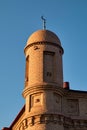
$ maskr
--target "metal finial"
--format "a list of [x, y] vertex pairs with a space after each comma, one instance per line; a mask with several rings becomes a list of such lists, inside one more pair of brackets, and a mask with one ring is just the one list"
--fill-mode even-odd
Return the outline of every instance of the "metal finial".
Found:
[[43, 28], [45, 31], [46, 27], [46, 20], [42, 15], [41, 18], [43, 22]]

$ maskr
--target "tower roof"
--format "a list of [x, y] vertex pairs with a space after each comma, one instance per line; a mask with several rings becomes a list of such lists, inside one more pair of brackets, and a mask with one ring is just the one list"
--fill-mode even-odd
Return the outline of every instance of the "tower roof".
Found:
[[57, 35], [54, 33], [48, 30], [39, 30], [37, 31], [32, 34], [31, 35], [28, 39], [27, 41], [27, 45], [25, 46], [27, 46], [33, 43], [40, 42], [48, 42], [55, 43], [61, 46], [61, 43]]

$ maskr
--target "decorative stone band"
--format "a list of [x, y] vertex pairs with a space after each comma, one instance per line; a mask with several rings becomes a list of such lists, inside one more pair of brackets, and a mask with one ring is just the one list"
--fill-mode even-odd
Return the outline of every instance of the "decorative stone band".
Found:
[[59, 45], [58, 44], [49, 42], [44, 41], [42, 42], [38, 42], [32, 43], [27, 46], [25, 46], [24, 51], [24, 53], [26, 49], [31, 47], [35, 45], [41, 45], [39, 44], [44, 45], [52, 45], [57, 47], [61, 49], [62, 51], [62, 55], [64, 52], [63, 48]]
[[61, 95], [65, 95], [66, 92], [67, 94], [67, 90], [66, 90], [59, 86], [56, 86], [56, 84], [47, 83], [49, 84], [43, 84], [45, 85], [41, 84], [43, 85], [35, 84], [34, 86], [30, 86], [25, 88], [22, 94], [23, 96], [24, 97], [25, 97], [29, 94], [31, 94], [35, 92], [36, 93], [37, 92], [41, 92], [45, 90], [49, 90], [52, 91], [57, 92]]
[[19, 130], [22, 129], [24, 130], [25, 129], [29, 127], [30, 125], [32, 128], [33, 125], [40, 124], [46, 124], [50, 123], [54, 124], [63, 125], [64, 127], [73, 128], [77, 130], [77, 128], [81, 130], [83, 130], [87, 129], [87, 120], [79, 119], [71, 119], [70, 117], [66, 117], [62, 115], [54, 114], [40, 114], [42, 115], [37, 115], [29, 117], [25, 119], [20, 123]]

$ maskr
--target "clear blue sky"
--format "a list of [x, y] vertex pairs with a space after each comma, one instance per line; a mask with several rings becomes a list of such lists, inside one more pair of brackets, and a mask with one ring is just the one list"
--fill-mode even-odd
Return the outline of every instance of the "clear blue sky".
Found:
[[35, 31], [39, 29], [42, 29], [42, 22], [40, 17], [43, 15], [46, 17], [47, 21], [47, 29], [52, 31], [56, 33], [59, 37], [61, 41], [62, 45], [64, 49], [63, 62], [64, 81], [69, 81], [71, 89], [83, 90], [87, 90], [87, 0], [0, 0], [0, 91], [0, 129], [5, 126], [9, 126], [12, 122], [22, 107], [24, 103], [24, 100], [21, 94], [23, 90], [24, 86], [25, 64], [24, 48], [26, 44], [26, 42], [30, 34]]

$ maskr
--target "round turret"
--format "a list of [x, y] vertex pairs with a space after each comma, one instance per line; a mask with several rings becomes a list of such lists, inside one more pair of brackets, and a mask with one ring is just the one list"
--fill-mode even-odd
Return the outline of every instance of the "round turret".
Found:
[[[27, 41], [27, 43], [24, 49], [25, 54], [26, 58], [26, 62], [25, 81], [25, 87], [23, 93], [23, 95], [26, 101], [26, 105], [25, 109], [27, 118], [28, 116], [29, 122], [29, 128], [27, 129], [36, 130], [34, 129], [43, 130], [48, 130], [48, 124], [45, 122], [49, 119], [48, 118], [45, 114], [50, 115], [50, 113], [54, 114], [59, 112], [60, 114], [61, 110], [61, 107], [59, 102], [61, 102], [59, 94], [58, 97], [56, 96], [55, 92], [62, 87], [63, 87], [63, 76], [62, 59], [63, 49], [60, 41], [56, 34], [48, 30], [39, 30], [30, 35], [30, 36]], [[50, 125], [56, 130], [56, 129], [53, 123]], [[58, 100], [58, 106], [57, 104], [54, 100]], [[44, 119], [45, 123], [44, 124], [40, 123], [43, 122]], [[35, 122], [33, 125], [33, 120], [35, 120]], [[38, 120], [40, 122], [37, 124]]]
[[48, 30], [39, 30], [30, 35], [30, 36], [27, 41], [27, 43], [24, 49], [25, 54], [26, 58], [26, 65], [25, 82], [25, 90], [28, 89], [35, 87], [33, 86], [49, 85], [61, 87], [63, 87], [63, 76], [62, 63], [62, 59], [63, 49], [61, 45], [61, 43], [57, 35], [54, 33]]

